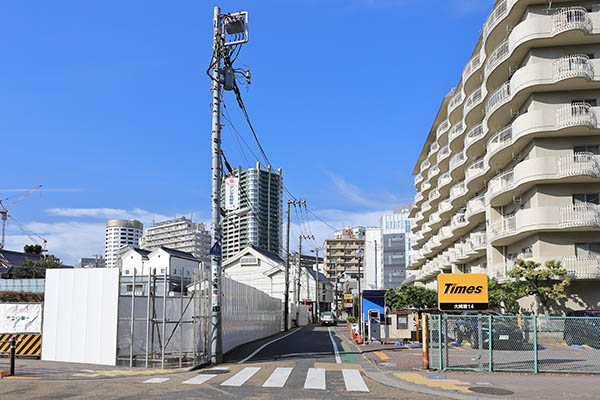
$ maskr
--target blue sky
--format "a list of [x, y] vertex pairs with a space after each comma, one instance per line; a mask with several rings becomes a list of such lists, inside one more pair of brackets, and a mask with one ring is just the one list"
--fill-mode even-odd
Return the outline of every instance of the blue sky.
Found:
[[[90, 2], [56, 0], [5, 3], [0, 18], [0, 83], [0, 124], [3, 171], [0, 198], [19, 196], [19, 191], [41, 184], [45, 187], [9, 210], [19, 222], [48, 239], [48, 248], [67, 263], [103, 251], [104, 223], [107, 218], [139, 218], [146, 224], [176, 215], [194, 215], [194, 220], [209, 220], [210, 172], [210, 81], [205, 74], [211, 51], [213, 1], [114, 1]], [[377, 225], [380, 213], [410, 201], [414, 194], [412, 169], [443, 96], [456, 85], [478, 39], [482, 25], [494, 2], [490, 0], [432, 0], [425, 5], [409, 0], [249, 0], [220, 2], [223, 12], [249, 10], [251, 38], [238, 59], [252, 69], [252, 85], [242, 91], [252, 121], [274, 167], [282, 167], [286, 186], [298, 197], [307, 200], [310, 209], [337, 228], [349, 224]], [[223, 147], [231, 164], [246, 167], [256, 161], [249, 152], [241, 153], [228, 123], [223, 130]], [[231, 93], [225, 93], [225, 102], [233, 122], [248, 143], [252, 144], [250, 133]], [[321, 242], [332, 229], [311, 218], [310, 227], [294, 225], [292, 235], [311, 230]], [[29, 240], [9, 221], [7, 249], [21, 249]]]

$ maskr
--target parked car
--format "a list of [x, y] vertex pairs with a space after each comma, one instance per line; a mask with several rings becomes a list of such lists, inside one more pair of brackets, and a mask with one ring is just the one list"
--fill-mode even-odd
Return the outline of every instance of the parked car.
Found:
[[578, 317], [576, 318], [566, 318], [564, 323], [563, 338], [568, 345], [588, 345], [596, 348], [600, 348], [600, 311], [592, 310], [568, 312], [566, 317]]
[[337, 320], [333, 312], [322, 312], [320, 315], [321, 326], [330, 325], [338, 326], [337, 325]]
[[456, 342], [460, 344], [464, 340], [470, 341], [473, 348], [479, 348], [479, 324], [481, 324], [481, 336], [483, 348], [489, 348], [489, 341], [490, 337], [489, 330], [489, 316], [495, 317], [492, 320], [492, 349], [511, 349], [516, 350], [522, 348], [524, 344], [524, 340], [523, 333], [518, 323], [516, 318], [502, 318], [500, 314], [494, 313], [485, 313], [464, 312], [461, 318], [457, 319], [454, 328], [454, 335]]

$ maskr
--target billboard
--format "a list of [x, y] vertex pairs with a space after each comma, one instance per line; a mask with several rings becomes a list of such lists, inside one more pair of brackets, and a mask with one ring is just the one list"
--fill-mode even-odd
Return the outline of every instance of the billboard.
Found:
[[13, 333], [40, 333], [42, 326], [42, 305], [38, 303], [6, 303], [4, 304], [0, 304], [0, 334]]
[[226, 177], [225, 180], [225, 210], [237, 210], [239, 207], [239, 177]]
[[484, 311], [488, 309], [488, 276], [485, 274], [479, 274], [470, 273], [466, 274], [438, 274], [438, 307], [440, 311], [451, 311], [455, 312], [470, 311]]

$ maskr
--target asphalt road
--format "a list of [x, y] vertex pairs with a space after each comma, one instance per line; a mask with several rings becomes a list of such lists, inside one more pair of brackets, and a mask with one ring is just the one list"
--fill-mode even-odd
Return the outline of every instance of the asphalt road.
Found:
[[[102, 370], [100, 374], [89, 371], [78, 374], [77, 380], [69, 379], [73, 373], [72, 369], [65, 372], [65, 380], [57, 380], [57, 373], [52, 374], [52, 380], [12, 380], [4, 379], [0, 381], [0, 398], [13, 399], [65, 398], [78, 399], [131, 399], [148, 398], [171, 399], [228, 399], [232, 398], [255, 399], [348, 399], [352, 398], [387, 399], [428, 399], [439, 398], [383, 385], [368, 378], [363, 371], [369, 366], [362, 357], [353, 355], [353, 345], [344, 342], [331, 329], [331, 337], [328, 328], [311, 326], [303, 328], [266, 346], [243, 363], [235, 362], [221, 365], [217, 369], [211, 368], [198, 371], [179, 371], [164, 373], [147, 374], [144, 369], [110, 371]], [[337, 358], [333, 342], [343, 355]]]

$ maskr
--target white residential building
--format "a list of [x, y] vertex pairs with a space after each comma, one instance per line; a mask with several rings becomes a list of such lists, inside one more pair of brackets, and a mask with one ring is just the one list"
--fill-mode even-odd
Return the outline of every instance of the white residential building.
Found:
[[363, 279], [361, 283], [362, 288], [367, 289], [376, 289], [383, 288], [383, 258], [381, 233], [381, 229], [378, 227], [367, 227], [365, 234], [364, 254], [363, 275]]
[[116, 267], [119, 259], [119, 255], [121, 248], [129, 246], [138, 247], [143, 231], [143, 225], [140, 221], [134, 220], [125, 220], [113, 219], [106, 222], [105, 241], [105, 266], [108, 268]]
[[153, 250], [162, 246], [173, 249], [192, 254], [195, 258], [199, 259], [209, 265], [210, 237], [210, 233], [204, 224], [192, 222], [189, 218], [182, 217], [177, 218], [155, 223], [145, 231], [140, 241], [140, 248], [148, 250]]
[[412, 251], [410, 267], [417, 273], [409, 278], [413, 283], [435, 289], [437, 274], [451, 272], [458, 273], [483, 272], [503, 282], [518, 258], [543, 263], [549, 260], [560, 260], [573, 280], [567, 291], [569, 297], [556, 305], [564, 310], [585, 308], [596, 309], [600, 306], [600, 162], [600, 127], [598, 118], [600, 91], [600, 5], [585, 1], [498, 0], [486, 21], [471, 58], [460, 75], [457, 87], [445, 96], [419, 156], [414, 172], [417, 193], [411, 215], [414, 219], [411, 237]]

